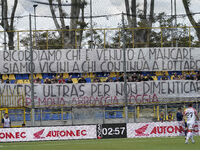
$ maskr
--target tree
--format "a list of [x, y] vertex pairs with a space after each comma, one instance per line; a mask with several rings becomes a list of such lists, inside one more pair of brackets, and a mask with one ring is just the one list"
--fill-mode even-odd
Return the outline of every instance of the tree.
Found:
[[[61, 36], [64, 40], [64, 48], [75, 48], [75, 37], [77, 37], [77, 40], [80, 45], [78, 46], [82, 46], [81, 45], [83, 30], [87, 25], [84, 21], [84, 9], [87, 4], [85, 0], [72, 0], [71, 3], [70, 21], [70, 25], [68, 26], [66, 26], [64, 18], [65, 18], [67, 14], [65, 12], [63, 9], [62, 5], [61, 0], [57, 0], [59, 13], [60, 23], [60, 25], [58, 22], [55, 11], [55, 7], [53, 5], [53, 0], [48, 0], [50, 9], [53, 19], [55, 25], [57, 29], [58, 31], [59, 29], [60, 38]], [[81, 11], [81, 16], [82, 14], [81, 21], [79, 21], [80, 9]], [[77, 29], [79, 24], [80, 27], [78, 31]], [[78, 32], [78, 37], [77, 35]]]
[[194, 28], [196, 32], [199, 42], [200, 40], [200, 28], [198, 27], [200, 24], [200, 22], [196, 22], [191, 12], [189, 7], [190, 5], [190, 0], [182, 0], [186, 13], [188, 18], [190, 22]]
[[[145, 45], [143, 44], [144, 47], [148, 46], [150, 36], [151, 32], [152, 23], [154, 22], [153, 13], [154, 15], [154, 0], [151, 0], [150, 5], [150, 14], [148, 18], [147, 15], [147, 0], [144, 0], [143, 3], [143, 10], [136, 11], [139, 5], [136, 4], [136, 0], [131, 0], [131, 8], [130, 10], [129, 0], [125, 0], [126, 16], [127, 14], [128, 26], [130, 28], [135, 28], [140, 27], [145, 28], [147, 29], [141, 29], [141, 28], [134, 30], [135, 35], [134, 37], [134, 41], [138, 43], [138, 42], [142, 43], [146, 43]], [[148, 26], [148, 30], [147, 28]]]
[[[12, 9], [10, 18], [8, 18], [8, 5], [7, 0], [1, 0], [1, 13], [2, 17], [0, 25], [2, 26], [7, 33], [8, 35], [8, 44], [9, 50], [13, 50], [14, 48], [14, 24], [15, 14], [18, 2], [18, 0], [14, 0], [14, 4]], [[10, 19], [10, 23], [9, 25], [9, 21]]]

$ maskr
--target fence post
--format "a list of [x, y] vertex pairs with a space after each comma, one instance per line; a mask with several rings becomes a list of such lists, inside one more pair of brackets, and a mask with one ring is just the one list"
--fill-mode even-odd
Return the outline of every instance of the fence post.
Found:
[[123, 64], [124, 80], [124, 94], [125, 110], [125, 123], [128, 123], [128, 107], [127, 96], [128, 98], [127, 93], [127, 80], [126, 65], [126, 46], [125, 31], [125, 26], [124, 19], [124, 15], [122, 12], [122, 28], [123, 44]]
[[32, 25], [31, 18], [31, 14], [29, 14], [29, 24], [30, 30], [29, 28], [30, 36], [30, 54], [31, 58], [30, 56], [31, 70], [31, 101], [32, 105], [31, 106], [32, 119], [31, 121], [33, 127], [35, 124], [35, 112], [34, 97], [34, 90], [33, 75], [33, 50], [32, 45], [33, 47], [32, 43], [33, 45], [32, 40]]

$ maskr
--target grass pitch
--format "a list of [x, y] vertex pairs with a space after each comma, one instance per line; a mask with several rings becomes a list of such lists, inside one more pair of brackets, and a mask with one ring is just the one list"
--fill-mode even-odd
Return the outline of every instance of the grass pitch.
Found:
[[195, 137], [196, 144], [192, 144], [191, 142], [188, 144], [184, 144], [184, 137], [177, 137], [169, 138], [171, 137], [167, 138], [154, 138], [124, 139], [107, 139], [95, 140], [97, 139], [89, 140], [77, 140], [57, 141], [35, 142], [31, 142], [9, 143], [0, 143], [0, 150], [200, 150], [200, 137]]

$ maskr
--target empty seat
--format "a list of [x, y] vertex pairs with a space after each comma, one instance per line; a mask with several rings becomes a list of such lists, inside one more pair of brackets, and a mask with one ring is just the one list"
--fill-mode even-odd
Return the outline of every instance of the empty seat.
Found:
[[23, 80], [17, 80], [17, 84], [23, 84], [24, 83]]
[[91, 78], [85, 78], [85, 79], [87, 83], [91, 83]]
[[30, 80], [26, 79], [25, 81], [24, 79], [24, 84], [29, 84], [30, 82]]
[[73, 83], [78, 83], [78, 79], [76, 78], [72, 78]]
[[36, 78], [42, 79], [42, 74], [41, 73], [37, 73], [36, 76]]
[[123, 118], [123, 113], [120, 111], [116, 111], [116, 118]]
[[8, 79], [8, 75], [7, 74], [3, 74], [2, 77], [3, 80], [7, 80]]
[[26, 121], [30, 121], [31, 119], [31, 115], [30, 114], [26, 114], [25, 117]]
[[10, 83], [13, 84], [15, 83], [15, 80], [10, 80]]
[[20, 74], [16, 74], [15, 77], [18, 81], [19, 80], [23, 79], [22, 75]]
[[102, 77], [100, 78], [101, 82], [105, 82], [108, 78], [106, 77]]
[[9, 76], [9, 80], [15, 80], [15, 75], [14, 74], [10, 74]]
[[22, 77], [22, 79], [26, 80], [24, 79], [29, 79], [29, 75], [27, 74], [23, 74]]

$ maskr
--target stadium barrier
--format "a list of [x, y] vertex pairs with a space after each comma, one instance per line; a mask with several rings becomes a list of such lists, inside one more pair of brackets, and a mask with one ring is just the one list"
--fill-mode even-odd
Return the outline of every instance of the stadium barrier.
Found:
[[[161, 122], [143, 123], [128, 123], [127, 126], [127, 138], [134, 138], [158, 137], [178, 136], [182, 136], [186, 135], [184, 133], [185, 129], [184, 122], [179, 122], [175, 121], [173, 122]], [[194, 134], [196, 135], [200, 135], [200, 121], [197, 121], [194, 127]]]
[[87, 126], [67, 126], [47, 127], [40, 127], [20, 128], [7, 128], [1, 129], [0, 134], [0, 142], [11, 142], [30, 141], [39, 141], [56, 140], [60, 140], [79, 139], [95, 139], [97, 138], [96, 133], [96, 125], [89, 125]]
[[[0, 130], [0, 142], [9, 142], [32, 141], [41, 141], [56, 140], [89, 139], [93, 139], [116, 138], [135, 138], [158, 137], [163, 137], [184, 136], [185, 127], [183, 122], [173, 121], [175, 122], [168, 122], [138, 123], [132, 123], [124, 124], [126, 123], [116, 124], [100, 124], [96, 125], [74, 126], [64, 126], [50, 127], [46, 127], [14, 128], [5, 128]], [[194, 127], [194, 134], [198, 136], [200, 135], [200, 121], [197, 121]]]

